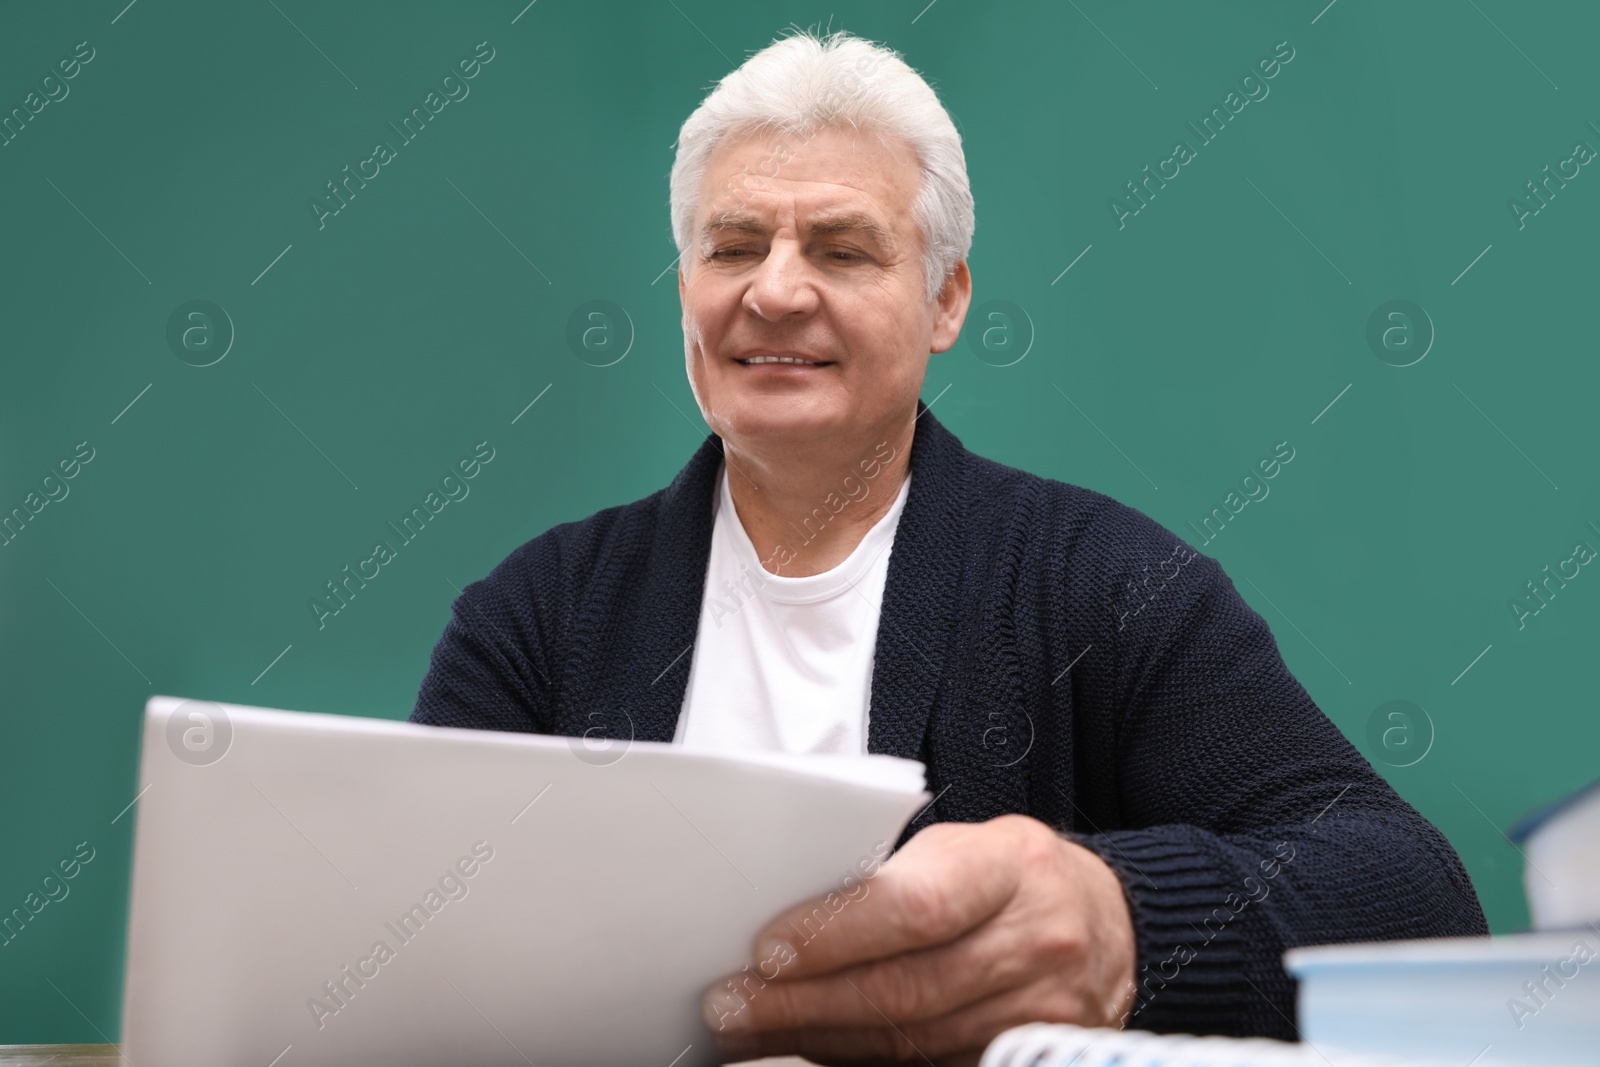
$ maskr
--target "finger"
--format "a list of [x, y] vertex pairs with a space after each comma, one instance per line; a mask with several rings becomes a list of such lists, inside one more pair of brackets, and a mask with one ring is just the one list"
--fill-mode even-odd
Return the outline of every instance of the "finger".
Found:
[[756, 962], [763, 975], [775, 973], [786, 979], [829, 973], [848, 966], [949, 942], [996, 914], [1017, 890], [1016, 864], [1004, 852], [1007, 835], [981, 830], [989, 824], [942, 824], [924, 829], [884, 865], [876, 877], [861, 883], [862, 894], [854, 899], [836, 893], [798, 906], [775, 919], [756, 939]]
[[998, 994], [940, 1017], [919, 1022], [893, 1023], [880, 1016], [877, 1025], [825, 1027], [718, 1036], [722, 1052], [742, 1057], [798, 1055], [809, 1059], [860, 1065], [872, 1061], [923, 1062], [945, 1064], [976, 1064], [987, 1045], [1004, 1030], [1033, 1021], [1082, 1023], [1096, 1017], [1096, 1007], [1059, 995], [1060, 991], [1048, 983], [1038, 983], [1021, 990]]
[[934, 1018], [1027, 982], [1038, 968], [1038, 956], [1030, 952], [1023, 926], [998, 915], [951, 943], [861, 964], [821, 976], [759, 983], [743, 980], [734, 998], [720, 997], [721, 1010], [707, 1019], [714, 1032], [793, 1030], [821, 1027], [876, 1026], [888, 1019], [898, 1023]]
[[812, 1061], [834, 1064], [849, 1064], [853, 1067], [907, 1062], [934, 1063], [931, 1059], [889, 1027], [861, 1027], [777, 1032], [758, 1035], [744, 1035], [718, 1043], [723, 1054], [744, 1059], [752, 1059], [776, 1056], [799, 1056]]
[[1042, 979], [1017, 989], [1006, 991], [965, 1006], [938, 1018], [903, 1024], [900, 1028], [908, 1039], [933, 1057], [940, 1058], [963, 1051], [981, 1050], [1007, 1029], [1033, 1022], [1072, 1023], [1084, 1026], [1117, 1026], [1103, 1018], [1105, 1005], [1088, 1000], [1057, 982]]

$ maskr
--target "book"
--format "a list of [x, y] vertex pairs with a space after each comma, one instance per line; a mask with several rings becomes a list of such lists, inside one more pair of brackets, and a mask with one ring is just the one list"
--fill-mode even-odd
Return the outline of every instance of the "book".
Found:
[[1537, 930], [1572, 929], [1600, 923], [1600, 779], [1572, 794], [1524, 817], [1510, 830], [1509, 837], [1520, 844], [1525, 858], [1524, 883], [1533, 927]]
[[1591, 1067], [1600, 1061], [1600, 924], [1573, 931], [1334, 945], [1293, 949], [1285, 954], [1286, 969], [1300, 980], [1298, 1011], [1301, 1036], [1312, 1044], [1402, 1055], [1432, 1055], [1461, 1066], [1503, 1063], [1557, 1067]]

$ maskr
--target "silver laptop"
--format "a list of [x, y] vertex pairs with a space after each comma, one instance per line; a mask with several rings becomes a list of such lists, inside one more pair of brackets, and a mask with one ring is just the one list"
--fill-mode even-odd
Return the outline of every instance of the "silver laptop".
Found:
[[700, 1017], [700, 996], [715, 980], [748, 964], [754, 935], [781, 910], [862, 879], [926, 800], [921, 764], [887, 757], [720, 756], [649, 741], [598, 749], [591, 740], [431, 727], [401, 722], [271, 710], [158, 695], [145, 708], [124, 992], [123, 1050], [140, 1067], [498, 1064], [687, 1066], [719, 1062], [711, 1036]]

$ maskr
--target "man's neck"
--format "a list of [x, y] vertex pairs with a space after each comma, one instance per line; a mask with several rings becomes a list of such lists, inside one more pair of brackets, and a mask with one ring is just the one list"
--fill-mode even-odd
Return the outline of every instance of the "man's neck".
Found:
[[767, 572], [788, 577], [808, 576], [831, 570], [849, 556], [873, 525], [890, 510], [907, 476], [915, 421], [914, 415], [901, 425], [843, 443], [811, 448], [741, 451], [724, 439], [729, 487], [739, 519]]

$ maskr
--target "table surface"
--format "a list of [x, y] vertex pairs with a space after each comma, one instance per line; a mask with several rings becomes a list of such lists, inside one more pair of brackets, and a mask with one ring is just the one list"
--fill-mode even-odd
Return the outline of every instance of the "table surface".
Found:
[[89, 1044], [85, 1045], [0, 1045], [0, 1067], [41, 1067], [48, 1062], [53, 1067], [107, 1067], [118, 1062], [119, 1057], [116, 1044]]
[[[84, 1045], [0, 1045], [0, 1067], [43, 1067], [48, 1064], [52, 1067], [108, 1067], [119, 1062], [118, 1046], [112, 1044], [88, 1044]], [[765, 1067], [809, 1067], [809, 1061], [794, 1057], [782, 1057], [747, 1062]]]

